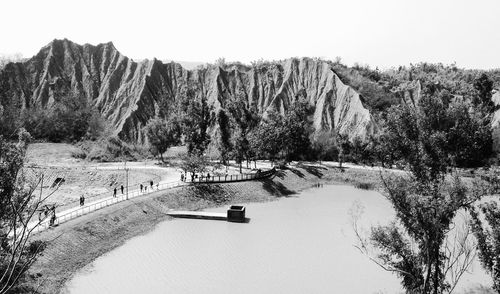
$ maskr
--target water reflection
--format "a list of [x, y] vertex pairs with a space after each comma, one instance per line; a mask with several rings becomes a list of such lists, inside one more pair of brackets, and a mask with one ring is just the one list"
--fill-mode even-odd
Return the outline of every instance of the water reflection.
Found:
[[[365, 208], [362, 223], [367, 228], [371, 225], [388, 223], [393, 217], [393, 212], [388, 202], [377, 192], [360, 190], [346, 186], [327, 186], [302, 192], [295, 197], [282, 199], [276, 202], [251, 204], [246, 205], [247, 216], [251, 216], [251, 222], [246, 224], [203, 220], [181, 219], [165, 222], [149, 234], [130, 240], [123, 246], [98, 259], [73, 279], [68, 285], [70, 293], [242, 293], [402, 293], [397, 277], [382, 270], [359, 252], [353, 245], [355, 241], [348, 212], [355, 200], [361, 202]], [[485, 278], [477, 273], [466, 277], [471, 283]], [[211, 210], [223, 212], [225, 208]]]

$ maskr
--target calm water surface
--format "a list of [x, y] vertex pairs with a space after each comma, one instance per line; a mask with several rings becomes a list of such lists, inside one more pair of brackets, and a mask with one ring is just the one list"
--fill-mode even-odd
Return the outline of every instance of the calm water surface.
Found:
[[[370, 224], [386, 224], [393, 218], [393, 211], [389, 204], [379, 193], [360, 190], [347, 186], [325, 186], [308, 190], [292, 197], [269, 203], [247, 204], [247, 215], [252, 220], [247, 224], [230, 223], [222, 221], [179, 219], [164, 222], [149, 234], [131, 239], [122, 246], [101, 257], [78, 273], [66, 286], [71, 294], [88, 293], [286, 293], [402, 293], [397, 277], [372, 263], [353, 246], [355, 242], [348, 211], [357, 200], [365, 207], [362, 222], [367, 229]], [[489, 280], [476, 264], [472, 273], [465, 276], [462, 283], [465, 288], [477, 283], [487, 284]], [[225, 211], [221, 208], [210, 211]]]

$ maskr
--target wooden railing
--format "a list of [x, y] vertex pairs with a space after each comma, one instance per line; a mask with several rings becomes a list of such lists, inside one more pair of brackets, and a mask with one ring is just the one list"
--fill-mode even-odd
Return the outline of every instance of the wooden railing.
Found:
[[[169, 189], [190, 184], [220, 183], [245, 181], [262, 179], [274, 175], [276, 170], [274, 168], [268, 171], [253, 173], [255, 174], [247, 174], [233, 175], [199, 178], [195, 178], [193, 182], [189, 179], [188, 181], [177, 181], [149, 186], [147, 191], [136, 189], [128, 192], [128, 194], [119, 194], [115, 197], [112, 197], [91, 203], [87, 205], [71, 209], [58, 215], [56, 212], [56, 218], [53, 225], [57, 225], [86, 214], [129, 199], [163, 190]], [[50, 227], [50, 217], [41, 222], [38, 226], [36, 230], [38, 232], [42, 231]]]
[[200, 177], [191, 179], [191, 175], [187, 177], [186, 183], [192, 183], [196, 184], [201, 183], [217, 183], [232, 182], [245, 181], [261, 179], [271, 176], [276, 172], [275, 167], [273, 169], [261, 172], [254, 173], [250, 174], [241, 174], [231, 175], [217, 176], [213, 176], [207, 177], [209, 176]]
[[[138, 189], [134, 190], [128, 192], [128, 198], [126, 194], [117, 194], [117, 196], [108, 198], [98, 201], [91, 203], [87, 205], [72, 209], [69, 209], [69, 211], [63, 212], [60, 214], [56, 214], [56, 219], [53, 225], [57, 225], [75, 218], [89, 213], [114, 204], [133, 198], [151, 193], [186, 185], [186, 183], [179, 181], [175, 181], [177, 182], [161, 183], [163, 184], [153, 185], [153, 188], [149, 187], [147, 191], [142, 192]], [[46, 229], [50, 226], [50, 219], [46, 219], [38, 226], [37, 231], [39, 232]]]

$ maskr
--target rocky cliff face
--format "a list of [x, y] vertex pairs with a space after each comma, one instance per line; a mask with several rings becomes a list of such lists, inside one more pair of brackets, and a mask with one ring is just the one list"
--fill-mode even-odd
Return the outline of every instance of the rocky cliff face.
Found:
[[363, 105], [358, 93], [343, 83], [327, 63], [307, 58], [293, 59], [250, 67], [241, 65], [209, 66], [189, 71], [174, 63], [163, 63], [158, 60], [135, 62], [119, 53], [112, 43], [96, 45], [79, 45], [66, 40], [55, 40], [41, 49], [37, 55], [25, 62], [8, 64], [0, 73], [0, 101], [4, 106], [13, 105], [18, 108], [35, 107], [51, 107], [58, 92], [70, 96], [74, 99], [84, 99], [96, 108], [112, 126], [117, 136], [132, 141], [141, 141], [143, 137], [142, 128], [158, 110], [158, 105], [166, 100], [172, 103], [189, 86], [197, 90], [196, 96], [204, 96], [215, 111], [224, 106], [228, 99], [243, 99], [247, 107], [255, 107], [261, 116], [273, 110], [283, 113], [297, 98], [304, 97], [314, 108], [314, 130], [335, 130], [352, 138], [357, 136], [363, 138], [374, 132], [376, 126], [369, 112]]

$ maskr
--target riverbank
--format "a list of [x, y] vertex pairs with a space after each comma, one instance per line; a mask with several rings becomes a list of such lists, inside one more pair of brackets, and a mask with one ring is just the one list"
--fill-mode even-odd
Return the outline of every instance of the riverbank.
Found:
[[109, 207], [73, 220], [35, 236], [40, 240], [49, 241], [48, 245], [43, 254], [35, 263], [29, 272], [36, 278], [32, 282], [43, 293], [63, 293], [64, 285], [76, 272], [100, 256], [120, 246], [133, 237], [144, 234], [152, 230], [160, 222], [171, 219], [166, 213], [170, 209], [194, 210], [240, 203], [272, 201], [284, 197], [292, 197], [296, 193], [320, 183], [346, 183], [356, 185], [360, 183], [367, 183], [374, 188], [378, 186], [378, 171], [354, 169], [341, 169], [304, 165], [289, 168], [288, 170], [278, 172], [274, 178], [265, 180], [225, 184], [189, 186], [155, 193]]

